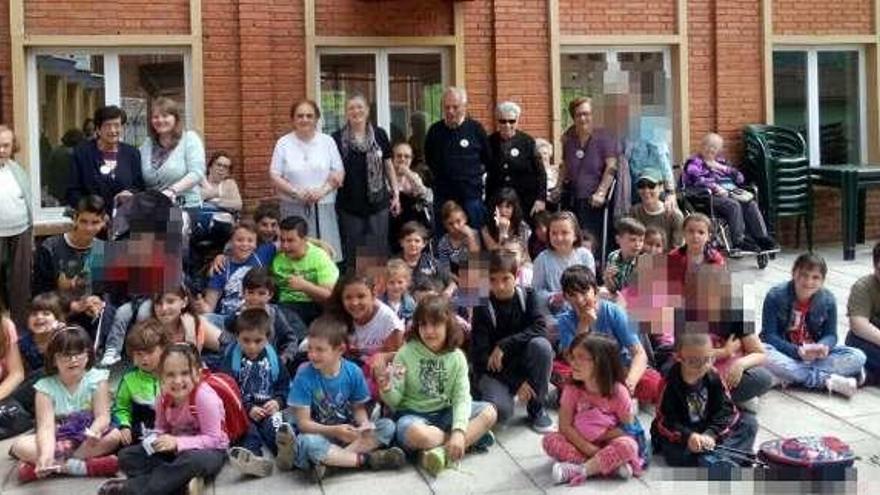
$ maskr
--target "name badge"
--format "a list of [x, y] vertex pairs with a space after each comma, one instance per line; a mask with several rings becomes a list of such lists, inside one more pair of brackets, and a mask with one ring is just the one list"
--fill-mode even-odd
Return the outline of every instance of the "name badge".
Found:
[[520, 153], [521, 152], [517, 149], [519, 148], [512, 148], [510, 152], [511, 156], [514, 157], [518, 157]]
[[109, 162], [109, 161], [104, 164], [105, 165], [100, 166], [99, 170], [102, 175], [107, 175], [114, 171], [116, 167], [116, 163], [115, 161]]
[[579, 150], [576, 151], [576, 157], [579, 159], [583, 159], [585, 155], [584, 151], [579, 149]]
[[461, 139], [459, 143], [462, 148], [467, 148], [469, 145], [470, 144], [468, 140], [463, 138], [464, 139]]

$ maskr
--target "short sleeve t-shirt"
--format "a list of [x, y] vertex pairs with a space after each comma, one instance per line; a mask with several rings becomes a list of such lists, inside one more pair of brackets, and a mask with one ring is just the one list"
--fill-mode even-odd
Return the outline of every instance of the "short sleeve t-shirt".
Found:
[[350, 361], [343, 358], [338, 375], [331, 377], [326, 377], [310, 363], [303, 366], [297, 373], [292, 383], [288, 397], [288, 405], [294, 407], [309, 407], [312, 420], [324, 425], [350, 424], [353, 420], [353, 404], [366, 403], [370, 398], [365, 378], [360, 368]]
[[793, 344], [799, 346], [804, 344], [813, 343], [812, 336], [808, 330], [806, 324], [806, 318], [810, 308], [810, 300], [802, 302], [795, 302], [792, 307], [792, 312], [790, 320], [790, 324], [788, 331], [789, 341]]
[[229, 259], [223, 269], [213, 275], [208, 284], [208, 288], [217, 291], [221, 296], [215, 312], [224, 315], [229, 315], [233, 314], [240, 309], [244, 302], [243, 279], [252, 268], [264, 266], [256, 254], [251, 254], [245, 261], [239, 262]]
[[[630, 326], [625, 312], [617, 305], [611, 302], [600, 300], [597, 312], [597, 317], [591, 326], [590, 331], [608, 336], [616, 340], [620, 349], [620, 356], [622, 364], [626, 369], [630, 366], [632, 358], [630, 347], [639, 344], [639, 340]], [[571, 308], [556, 316], [556, 323], [559, 334], [559, 341], [560, 349], [567, 349], [571, 344], [578, 330], [579, 319], [576, 312]]]
[[311, 298], [304, 292], [291, 289], [288, 283], [289, 276], [298, 275], [311, 283], [322, 286], [332, 286], [336, 281], [339, 275], [338, 268], [327, 253], [321, 248], [309, 243], [305, 255], [300, 260], [295, 260], [283, 253], [278, 253], [274, 258], [271, 266], [271, 270], [276, 284], [279, 289], [279, 302], [283, 303], [304, 302], [312, 302]]
[[847, 304], [847, 314], [849, 317], [858, 316], [867, 318], [876, 325], [880, 319], [880, 281], [876, 275], [872, 274], [859, 278], [852, 287], [850, 293]]
[[12, 321], [6, 318], [2, 318], [0, 321], [0, 332], [5, 332], [6, 348], [4, 355], [0, 356], [0, 382], [4, 379], [7, 372], [10, 355], [13, 351], [14, 348], [18, 346], [18, 336], [14, 325]]
[[[319, 132], [309, 142], [301, 141], [294, 133], [290, 133], [280, 138], [277, 142], [274, 150], [270, 167], [270, 171], [279, 175], [291, 183], [303, 188], [316, 188], [322, 186], [327, 180], [331, 172], [343, 171], [343, 165], [335, 142], [330, 136]], [[321, 199], [321, 203], [332, 203], [336, 201], [336, 191], [334, 190]]]
[[77, 388], [72, 392], [63, 384], [57, 375], [48, 376], [40, 379], [34, 385], [34, 389], [49, 396], [52, 401], [55, 417], [63, 417], [81, 411], [92, 411], [94, 394], [101, 382], [106, 382], [109, 377], [109, 370], [93, 368], [86, 371]]
[[363, 325], [354, 324], [354, 331], [351, 337], [351, 341], [360, 354], [368, 356], [380, 352], [386, 339], [395, 332], [402, 332], [405, 328], [403, 322], [391, 308], [383, 302], [376, 300], [375, 303], [378, 308], [372, 319]]

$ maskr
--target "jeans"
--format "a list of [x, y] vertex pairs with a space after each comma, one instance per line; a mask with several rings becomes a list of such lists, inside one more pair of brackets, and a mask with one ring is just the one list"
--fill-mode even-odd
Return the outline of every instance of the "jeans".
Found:
[[296, 302], [280, 303], [279, 306], [280, 307], [287, 311], [293, 311], [302, 321], [306, 328], [310, 325], [312, 321], [322, 314], [322, 307], [318, 303], [311, 301], [306, 301], [304, 302]]
[[[294, 463], [299, 469], [307, 469], [312, 465], [323, 463], [327, 456], [329, 450], [332, 445], [344, 446], [340, 445], [338, 441], [320, 434], [299, 434], [296, 438], [296, 449]], [[395, 422], [387, 418], [381, 418], [374, 423], [376, 429], [374, 433], [376, 440], [381, 447], [386, 447], [391, 444], [395, 433]]]
[[778, 351], [772, 345], [764, 343], [767, 354], [767, 360], [765, 366], [778, 380], [784, 383], [801, 385], [810, 389], [821, 389], [825, 387], [825, 382], [831, 374], [835, 374], [850, 377], [857, 376], [865, 365], [866, 359], [865, 353], [858, 349], [846, 346], [837, 346], [831, 349], [827, 357], [809, 362], [794, 359]]
[[763, 395], [772, 388], [773, 380], [773, 376], [766, 368], [760, 367], [753, 367], [744, 371], [741, 379], [737, 387], [731, 390], [731, 398], [736, 403], [741, 403]]
[[[683, 439], [684, 443], [671, 443], [661, 438], [657, 442], [657, 448], [671, 467], [702, 467], [711, 468], [721, 465], [725, 465], [733, 468], [737, 463], [724, 456], [721, 452], [710, 452], [692, 453], [687, 446], [687, 440]], [[719, 445], [752, 453], [758, 426], [757, 419], [753, 414], [741, 411], [739, 419], [729, 436], [718, 442]]]
[[182, 492], [192, 478], [199, 477], [205, 478], [215, 476], [222, 469], [226, 455], [225, 450], [209, 449], [187, 450], [176, 454], [160, 453], [149, 456], [141, 445], [133, 445], [119, 450], [118, 457], [120, 469], [128, 476], [124, 490], [126, 494], [149, 495], [164, 495]]
[[756, 201], [750, 201], [746, 203], [727, 197], [713, 196], [714, 211], [727, 222], [730, 230], [731, 242], [737, 244], [742, 241], [746, 232], [754, 239], [764, 238], [768, 236], [767, 229], [762, 215]]
[[387, 256], [388, 246], [387, 242], [389, 219], [389, 209], [385, 208], [376, 213], [365, 216], [350, 213], [338, 208], [339, 225], [343, 251], [343, 258], [347, 268], [351, 269], [355, 268], [359, 251], [366, 250], [360, 254], [375, 257], [382, 258]]
[[[508, 366], [517, 368], [514, 372], [520, 375], [526, 375], [526, 381], [535, 392], [535, 397], [528, 402], [527, 409], [530, 418], [535, 418], [542, 412], [549, 385], [551, 367], [553, 358], [553, 350], [549, 341], [543, 337], [536, 337], [527, 342], [523, 360], [519, 363], [509, 363]], [[514, 414], [514, 397], [517, 391], [511, 389], [509, 385], [492, 374], [486, 374], [479, 378], [478, 387], [482, 399], [495, 405], [498, 415], [498, 423], [506, 423]], [[503, 376], [510, 372], [507, 366], [500, 372]]]
[[262, 446], [266, 446], [271, 452], [273, 456], [277, 454], [277, 448], [275, 440], [276, 436], [276, 432], [282, 421], [281, 414], [279, 413], [257, 422], [250, 418], [248, 429], [244, 436], [238, 441], [238, 445], [248, 450], [258, 456], [262, 456]]
[[865, 369], [871, 381], [874, 382], [880, 380], [880, 346], [877, 345], [856, 335], [851, 330], [847, 336], [845, 341], [846, 345], [861, 350], [866, 356]]
[[[451, 431], [453, 418], [451, 408], [447, 408], [442, 410], [431, 412], [401, 411], [397, 412], [397, 429], [396, 436], [397, 444], [406, 448], [406, 433], [409, 428], [416, 424], [433, 426], [446, 432]], [[482, 413], [491, 404], [481, 401], [472, 401], [469, 419], [473, 419]]]

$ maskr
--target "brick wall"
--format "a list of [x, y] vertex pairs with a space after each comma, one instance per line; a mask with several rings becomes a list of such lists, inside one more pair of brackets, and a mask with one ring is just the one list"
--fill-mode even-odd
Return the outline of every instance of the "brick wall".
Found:
[[0, 107], [0, 123], [5, 123], [11, 125], [13, 117], [11, 69], [11, 42], [9, 24], [9, 2], [0, 2], [0, 100], [2, 100], [2, 107]]
[[714, 131], [717, 123], [716, 98], [716, 80], [715, 67], [716, 59], [715, 50], [716, 30], [714, 22], [715, 11], [714, 6], [715, 0], [690, 0], [688, 5], [689, 69], [688, 79], [690, 122], [690, 143], [699, 143], [701, 139], [707, 132]]
[[560, 24], [561, 32], [567, 34], [675, 34], [675, 0], [591, 0], [587, 3], [583, 0], [560, 0]]
[[188, 0], [105, 0], [101, 1], [87, 0], [25, 0], [25, 22], [27, 33], [34, 34], [180, 34], [189, 33], [189, 21], [190, 13]]
[[775, 34], [870, 34], [872, 30], [871, 26], [872, 20], [873, 0], [835, 0], [831, 2], [824, 0], [773, 0], [773, 30]]
[[[315, 5], [316, 13], [315, 17], [317, 34], [322, 35], [349, 36], [416, 36], [451, 35], [454, 31], [454, 24], [450, 0], [374, 0], [369, 2], [361, 0], [316, 0]], [[286, 2], [294, 4], [299, 8], [302, 2]]]

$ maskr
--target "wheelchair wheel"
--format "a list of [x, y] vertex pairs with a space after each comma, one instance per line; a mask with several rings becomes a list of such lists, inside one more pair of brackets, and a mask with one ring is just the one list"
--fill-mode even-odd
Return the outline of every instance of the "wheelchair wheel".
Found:
[[762, 270], [766, 268], [767, 267], [769, 263], [770, 255], [766, 253], [761, 253], [757, 255], [757, 262], [758, 268]]

